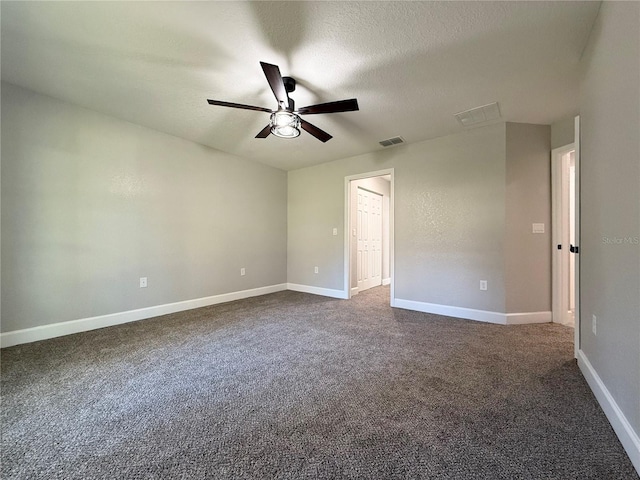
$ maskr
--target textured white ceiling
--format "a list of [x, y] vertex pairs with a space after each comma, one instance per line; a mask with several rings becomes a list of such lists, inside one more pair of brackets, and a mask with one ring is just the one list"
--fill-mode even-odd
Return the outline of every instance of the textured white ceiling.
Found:
[[[411, 143], [464, 130], [452, 114], [498, 100], [504, 121], [548, 124], [577, 111], [578, 63], [599, 7], [599, 2], [112, 2], [0, 2], [2, 79], [88, 108], [237, 155], [288, 170], [382, 149], [377, 141], [399, 135]], [[258, 62], [279, 64], [282, 74], [297, 78], [299, 88], [291, 95], [299, 106], [357, 97], [361, 111], [304, 117], [335, 137], [324, 145], [304, 132], [298, 139], [253, 138], [268, 122], [268, 113], [209, 106], [207, 98], [274, 108], [276, 104]]]

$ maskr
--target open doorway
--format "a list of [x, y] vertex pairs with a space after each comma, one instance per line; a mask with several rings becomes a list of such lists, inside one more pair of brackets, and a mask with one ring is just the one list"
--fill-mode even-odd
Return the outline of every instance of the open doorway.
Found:
[[393, 301], [393, 169], [390, 169], [345, 177], [345, 297], [350, 298], [357, 293], [379, 285], [391, 285], [391, 304]]
[[577, 243], [576, 238], [576, 153], [575, 144], [571, 144], [552, 151], [552, 200], [553, 282], [553, 322], [572, 327], [575, 326], [576, 299], [575, 252]]
[[552, 282], [552, 317], [554, 322], [563, 323], [568, 314], [573, 318], [574, 336], [574, 355], [577, 359], [581, 347], [580, 284], [580, 170], [580, 117], [576, 116], [574, 120], [574, 143], [563, 147], [552, 150], [552, 194], [553, 260], [552, 269], [553, 273]]

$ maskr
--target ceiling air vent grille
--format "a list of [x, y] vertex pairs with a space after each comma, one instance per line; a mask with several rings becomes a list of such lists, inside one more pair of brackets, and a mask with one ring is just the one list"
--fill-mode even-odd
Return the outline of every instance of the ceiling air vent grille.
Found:
[[379, 144], [384, 147], [388, 147], [400, 144], [405, 143], [405, 142], [403, 138], [398, 136], [399, 137], [395, 137], [381, 141], [380, 140]]
[[497, 102], [478, 107], [462, 112], [455, 114], [454, 115], [461, 124], [465, 127], [498, 119], [501, 117], [500, 110]]

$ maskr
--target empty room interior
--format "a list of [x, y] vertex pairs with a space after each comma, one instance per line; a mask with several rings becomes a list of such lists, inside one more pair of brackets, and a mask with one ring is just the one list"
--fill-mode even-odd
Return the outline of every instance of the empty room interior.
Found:
[[1, 62], [1, 305], [1, 474], [5, 479], [180, 478], [251, 479], [638, 479], [640, 470], [640, 2], [589, 1], [413, 2], [324, 1], [196, 2], [1, 2], [0, 6]]

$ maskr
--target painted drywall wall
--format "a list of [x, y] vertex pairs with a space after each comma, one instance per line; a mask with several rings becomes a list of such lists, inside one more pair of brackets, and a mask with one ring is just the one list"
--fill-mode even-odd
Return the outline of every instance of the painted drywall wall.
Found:
[[[382, 263], [381, 273], [382, 280], [389, 279], [389, 250], [390, 244], [389, 237], [389, 215], [390, 193], [390, 182], [382, 177], [374, 177], [351, 181], [351, 197], [352, 201], [351, 210], [351, 219], [352, 223], [350, 227], [351, 232], [358, 227], [356, 226], [357, 212], [357, 188], [360, 187], [382, 195]], [[351, 289], [358, 287], [356, 256], [357, 254], [357, 239], [352, 233], [350, 237], [351, 259]]]
[[[506, 204], [505, 249], [506, 313], [545, 312], [551, 311], [551, 209], [550, 126], [513, 123], [506, 123]], [[532, 223], [544, 223], [544, 233], [532, 233]]]
[[[286, 173], [171, 136], [89, 111], [3, 82], [2, 87], [1, 205], [2, 209], [2, 332], [277, 284], [286, 283]], [[139, 277], [148, 277], [148, 288], [139, 288]], [[246, 268], [246, 276], [240, 277], [240, 267]]]
[[[331, 235], [332, 227], [344, 225], [344, 177], [389, 168], [395, 168], [395, 290], [397, 298], [430, 303], [501, 312], [505, 309], [504, 276], [505, 164], [505, 124], [497, 124], [423, 142], [393, 148], [308, 168], [290, 171], [288, 178], [288, 282], [344, 291], [343, 248], [344, 237]], [[488, 280], [490, 288], [482, 293], [479, 289], [480, 279]], [[313, 274], [314, 264], [320, 266], [319, 274]]]
[[551, 126], [551, 148], [553, 149], [562, 147], [569, 144], [574, 143], [575, 116], [572, 116], [565, 119], [555, 122]]
[[[593, 29], [584, 57], [584, 76], [581, 86], [580, 180], [581, 184], [580, 282], [581, 349], [635, 431], [640, 435], [640, 244], [640, 142], [640, 5], [636, 2], [604, 2]], [[593, 334], [591, 327], [592, 314], [597, 316], [597, 335]]]

